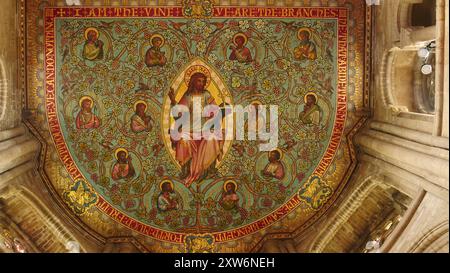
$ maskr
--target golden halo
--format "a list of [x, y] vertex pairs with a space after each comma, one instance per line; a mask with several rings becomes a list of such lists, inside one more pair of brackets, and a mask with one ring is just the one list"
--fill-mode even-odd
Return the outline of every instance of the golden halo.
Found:
[[211, 74], [209, 70], [205, 67], [201, 65], [195, 65], [190, 67], [186, 70], [184, 80], [186, 85], [189, 86], [189, 83], [193, 74], [199, 72], [205, 75], [206, 76], [206, 80], [205, 89], [208, 88], [211, 82]]
[[263, 105], [263, 103], [262, 102], [258, 100], [255, 100], [251, 102], [250, 105], [255, 105], [253, 104], [259, 105]]
[[157, 37], [161, 39], [162, 41], [160, 47], [163, 47], [165, 43], [165, 39], [162, 35], [155, 33], [157, 34], [153, 34], [150, 38], [149, 40], [151, 45], [154, 46], [152, 42], [153, 39]]
[[280, 160], [282, 160], [284, 156], [284, 154], [282, 150], [278, 148], [275, 149], [271, 151], [269, 151], [269, 156], [270, 154], [270, 153], [274, 151], [278, 151], [280, 155]]
[[298, 30], [297, 37], [300, 41], [301, 37], [300, 39], [300, 34], [303, 30], [304, 31], [308, 32], [310, 40], [312, 37], [312, 33], [310, 29], [308, 28], [301, 28]]
[[88, 34], [90, 31], [94, 31], [97, 35], [97, 38], [99, 38], [100, 34], [99, 36], [99, 32], [96, 28], [92, 27], [90, 27], [86, 29], [84, 35], [85, 39], [88, 40]]
[[235, 188], [235, 192], [237, 191], [238, 187], [237, 183], [233, 180], [228, 180], [224, 183], [223, 188], [225, 192], [227, 191], [226, 186], [230, 183], [234, 184]]
[[143, 100], [139, 100], [135, 102], [134, 106], [134, 110], [136, 113], [137, 105], [139, 104], [143, 104], [145, 105], [145, 109], [144, 112], [146, 112], [148, 108], [148, 104], [144, 101]]
[[313, 92], [308, 92], [304, 97], [304, 101], [305, 105], [307, 102], [307, 98], [309, 95], [313, 95], [315, 97], [316, 103], [318, 102], [318, 98], [316, 94]]
[[244, 41], [243, 46], [245, 46], [246, 45], [248, 41], [248, 37], [243, 33], [238, 33], [234, 35], [233, 38], [233, 44], [237, 46], [236, 38], [239, 37], [239, 36], [244, 38]]
[[162, 192], [163, 189], [162, 188], [163, 184], [168, 183], [171, 185], [173, 191], [174, 189], [174, 185], [172, 181], [168, 179], [166, 179], [162, 181], [159, 185], [159, 187]]
[[128, 158], [129, 154], [127, 150], [123, 148], [118, 148], [117, 150], [116, 148], [115, 155], [116, 160], [118, 160], [118, 153], [122, 151], [126, 153], [126, 158]]
[[89, 96], [84, 96], [80, 98], [79, 103], [79, 105], [82, 109], [82, 102], [87, 99], [87, 101], [88, 99], [91, 103], [90, 107], [92, 108], [94, 104], [93, 98]]

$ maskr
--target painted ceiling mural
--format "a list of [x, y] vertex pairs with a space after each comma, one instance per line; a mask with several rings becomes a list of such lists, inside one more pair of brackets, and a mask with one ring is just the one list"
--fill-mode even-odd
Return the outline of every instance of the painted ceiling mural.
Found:
[[[130, 231], [150, 250], [163, 252], [178, 251], [250, 251], [267, 233], [274, 232], [286, 236], [301, 229], [320, 215], [338, 195], [355, 165], [351, 137], [365, 119], [358, 112], [365, 104], [364, 32], [365, 12], [356, 2], [338, 7], [305, 8], [242, 8], [213, 6], [206, 0], [202, 6], [188, 3], [179, 7], [106, 7], [56, 8], [35, 6], [35, 13], [42, 12], [40, 24], [45, 31], [36, 55], [36, 73], [28, 82], [37, 92], [27, 98], [38, 110], [32, 129], [46, 144], [41, 172], [62, 205], [102, 236], [128, 236]], [[260, 151], [261, 140], [207, 140], [175, 141], [168, 132], [175, 121], [170, 115], [172, 105], [191, 104], [196, 91], [204, 101], [223, 107], [227, 105], [278, 105], [278, 146], [270, 151]], [[272, 115], [258, 118], [257, 124], [269, 124]], [[359, 14], [361, 22], [350, 18], [351, 14]], [[350, 30], [358, 30], [363, 38], [358, 37]], [[245, 129], [251, 130], [246, 120]]]

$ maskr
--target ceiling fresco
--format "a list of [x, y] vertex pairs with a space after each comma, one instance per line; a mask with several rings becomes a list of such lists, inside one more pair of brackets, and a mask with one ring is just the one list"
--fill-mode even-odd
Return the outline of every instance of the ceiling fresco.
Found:
[[[287, 237], [303, 230], [322, 214], [339, 194], [355, 166], [355, 156], [351, 141], [353, 135], [366, 119], [360, 112], [367, 103], [365, 51], [367, 16], [363, 1], [354, 1], [335, 7], [270, 8], [262, 7], [247, 8], [214, 6], [207, 0], [201, 5], [187, 1], [183, 6], [165, 7], [55, 7], [40, 5], [36, 1], [27, 7], [38, 16], [36, 27], [29, 27], [28, 40], [36, 39], [39, 43], [30, 47], [28, 83], [30, 91], [27, 96], [29, 108], [36, 109], [36, 116], [28, 127], [42, 140], [41, 173], [59, 205], [95, 236], [112, 237], [135, 236], [149, 251], [172, 252], [250, 251], [265, 238]], [[188, 113], [195, 116], [193, 108], [198, 98], [203, 104], [217, 105], [223, 114], [229, 106], [259, 106], [255, 123], [246, 116], [241, 123], [246, 133], [266, 126], [271, 136], [277, 138], [277, 146], [265, 150], [261, 148], [266, 141], [259, 139], [218, 139], [202, 137], [194, 140], [176, 139], [169, 133], [180, 118], [170, 114], [173, 106], [187, 106]], [[237, 114], [228, 114], [232, 120], [227, 123], [226, 116], [218, 120], [221, 129], [235, 132], [238, 127]], [[189, 137], [197, 133], [195, 125], [187, 130]], [[199, 119], [203, 125], [214, 118], [206, 116]], [[279, 114], [269, 111], [269, 106], [276, 106]]]

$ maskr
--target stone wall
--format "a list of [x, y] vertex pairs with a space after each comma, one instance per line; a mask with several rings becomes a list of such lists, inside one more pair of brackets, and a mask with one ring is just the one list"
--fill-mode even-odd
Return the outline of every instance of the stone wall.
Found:
[[[355, 140], [359, 150], [359, 165], [348, 185], [328, 213], [303, 232], [288, 239], [267, 241], [259, 252], [320, 252], [327, 251], [420, 252], [448, 252], [448, 202], [449, 198], [448, 109], [448, 0], [436, 0], [436, 26], [424, 28], [410, 27], [410, 6], [422, 0], [383, 0], [380, 6], [374, 6], [375, 18], [372, 59], [373, 80], [371, 84], [372, 120]], [[20, 62], [19, 37], [16, 32], [20, 27], [21, 4], [20, 0], [3, 0], [0, 12], [0, 203], [0, 231], [10, 234], [8, 238], [0, 236], [1, 241], [18, 239], [27, 252], [66, 252], [65, 244], [70, 241], [79, 242], [81, 252], [138, 252], [146, 250], [134, 239], [108, 239], [87, 235], [83, 228], [58, 207], [36, 172], [40, 147], [39, 143], [22, 124], [23, 88], [21, 77], [24, 67]], [[408, 96], [408, 84], [413, 87], [415, 83], [407, 82], [397, 90], [394, 82], [392, 71], [396, 69], [393, 55], [397, 51], [416, 50], [420, 43], [435, 39], [437, 43], [435, 73], [436, 110], [434, 114], [415, 113], [401, 104], [402, 96]], [[106, 1], [113, 5], [157, 4], [156, 1], [112, 1]], [[227, 4], [284, 4], [279, 1], [231, 1]], [[391, 215], [384, 212], [397, 207], [399, 223], [389, 224]], [[334, 4], [332, 0], [307, 0], [310, 5]], [[381, 238], [376, 247], [365, 249], [366, 242], [376, 242], [380, 234]], [[396, 191], [407, 197], [408, 203], [396, 199]], [[304, 1], [286, 0], [286, 5], [302, 5]], [[392, 202], [392, 206], [377, 206], [377, 200], [386, 203]], [[176, 4], [180, 1], [159, 1], [158, 4]], [[98, 4], [102, 1], [86, 0], [85, 4]], [[48, 1], [55, 5], [64, 5], [64, 1]], [[371, 226], [372, 219], [379, 219], [379, 225]], [[0, 252], [13, 251], [13, 248], [0, 248]], [[350, 237], [345, 234], [359, 235]], [[412, 74], [415, 68], [410, 68]]]

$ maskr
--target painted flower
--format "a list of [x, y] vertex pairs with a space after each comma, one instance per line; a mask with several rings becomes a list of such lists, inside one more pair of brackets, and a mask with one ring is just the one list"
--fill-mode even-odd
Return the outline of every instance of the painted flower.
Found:
[[201, 53], [205, 52], [206, 50], [206, 43], [202, 41], [198, 43], [197, 46], [197, 50]]
[[303, 131], [299, 131], [297, 134], [297, 138], [301, 139], [305, 139], [306, 137], [306, 133]]
[[228, 71], [231, 71], [234, 67], [234, 62], [232, 61], [225, 61], [224, 64], [224, 69]]
[[122, 95], [124, 90], [122, 86], [117, 86], [115, 89], [115, 93], [117, 96], [121, 96]]
[[277, 81], [281, 84], [282, 84], [287, 81], [288, 81], [288, 78], [286, 74], [285, 73], [281, 73], [277, 75], [276, 80]]
[[152, 78], [153, 76], [153, 70], [150, 70], [146, 65], [142, 71], [143, 77], [146, 78]]
[[139, 58], [137, 54], [129, 54], [127, 58], [128, 62], [131, 63], [137, 63], [139, 60]]
[[128, 50], [131, 51], [136, 50], [138, 45], [136, 40], [132, 40], [126, 45]]
[[253, 147], [249, 147], [247, 151], [247, 153], [248, 155], [253, 157], [254, 156], [255, 156], [257, 152], [255, 148], [252, 146]]
[[253, 67], [249, 66], [250, 67], [247, 67], [244, 71], [245, 76], [248, 77], [253, 77], [254, 75], [254, 71]]
[[291, 64], [291, 62], [285, 59], [282, 59], [281, 64], [281, 69], [286, 70], [289, 68], [290, 68]]
[[100, 94], [102, 90], [101, 86], [97, 85], [96, 85], [92, 88], [94, 92], [94, 93], [98, 95], [99, 94]]
[[[76, 65], [77, 64], [79, 60], [77, 56], [75, 55], [71, 55], [69, 59], [68, 60], [69, 64], [74, 65]], [[44, 57], [39, 57], [42, 58]]]
[[121, 136], [118, 141], [119, 146], [124, 146], [128, 143], [127, 139], [122, 136]]
[[147, 170], [153, 168], [153, 165], [150, 160], [144, 160], [142, 163], [142, 165], [143, 169]]
[[266, 23], [261, 19], [258, 19], [255, 23], [256, 28], [260, 30], [260, 29], [264, 28]]
[[74, 20], [70, 20], [68, 24], [69, 24], [70, 27], [75, 29], [79, 28], [80, 22], [81, 21]]
[[88, 167], [90, 171], [90, 172], [94, 172], [97, 171], [97, 165], [95, 161], [91, 161], [90, 163], [89, 161]]
[[125, 28], [124, 27], [123, 32], [126, 36], [131, 36], [133, 32], [130, 28]]
[[110, 81], [114, 84], [119, 80], [119, 76], [116, 74], [112, 74], [110, 77]]
[[264, 30], [262, 31], [265, 36], [268, 37], [272, 36], [274, 32], [274, 28], [272, 26], [268, 25], [267, 24], [264, 28]]
[[239, 26], [241, 30], [245, 32], [250, 26], [248, 20], [241, 20], [243, 21], [239, 21]]
[[304, 84], [306, 84], [310, 81], [309, 80], [308, 74], [307, 76], [306, 74], [302, 76], [301, 79]]
[[88, 148], [85, 152], [85, 153], [87, 160], [91, 161], [95, 159], [95, 152], [93, 150], [89, 149]]
[[279, 51], [283, 49], [282, 46], [283, 45], [279, 42], [273, 42], [272, 45], [274, 48], [274, 49]]
[[224, 37], [228, 40], [232, 38], [235, 34], [235, 32], [230, 29], [226, 29], [224, 35]]
[[112, 103], [110, 99], [109, 98], [105, 98], [104, 100], [103, 98], [103, 104], [106, 109], [109, 109], [112, 105]]
[[134, 20], [133, 23], [134, 26], [139, 29], [142, 28], [142, 21], [140, 20]]
[[128, 79], [126, 82], [126, 88], [129, 90], [134, 89], [135, 85], [135, 84], [132, 80]]
[[278, 86], [276, 86], [273, 91], [274, 91], [274, 94], [278, 96], [281, 92], [281, 88]]
[[275, 28], [275, 32], [277, 32], [277, 33], [282, 31], [283, 27], [281, 24], [277, 24]]
[[214, 30], [210, 27], [205, 27], [202, 31], [204, 37], [208, 37], [213, 31]]
[[208, 61], [213, 64], [214, 63], [217, 61], [217, 56], [214, 54], [210, 54], [208, 58]]
[[148, 29], [153, 29], [157, 27], [158, 24], [159, 23], [154, 20], [150, 20], [146, 22], [146, 25]]
[[84, 82], [79, 86], [79, 90], [82, 91], [82, 92], [87, 90], [88, 86], [89, 85], [85, 82]]
[[131, 199], [130, 199], [126, 201], [125, 204], [126, 209], [130, 209], [134, 207], [135, 205], [135, 201]]
[[168, 38], [166, 39], [168, 44], [169, 44], [174, 48], [181, 48], [181, 44], [180, 40], [176, 39], [178, 38], [173, 37], [172, 38]]
[[235, 88], [239, 88], [241, 86], [241, 82], [239, 77], [232, 77], [232, 87]]
[[204, 28], [205, 24], [204, 22], [198, 19], [196, 19], [192, 24], [193, 29], [199, 30], [203, 30], [201, 29]]
[[79, 144], [79, 147], [80, 151], [85, 151], [87, 148], [88, 147], [86, 143], [83, 142]]
[[268, 91], [272, 89], [272, 84], [270, 80], [266, 79], [266, 81], [265, 79], [262, 86], [264, 90]]
[[116, 24], [115, 27], [115, 32], [117, 33], [121, 33], [122, 32], [122, 28], [121, 28], [120, 24]]
[[332, 39], [333, 37], [333, 33], [328, 29], [327, 29], [323, 31], [321, 36], [322, 36], [323, 39], [328, 40]]
[[108, 177], [104, 176], [100, 179], [100, 185], [104, 187], [107, 187], [109, 185], [110, 181], [110, 179]]

